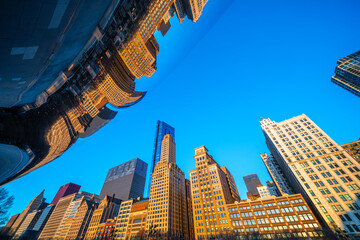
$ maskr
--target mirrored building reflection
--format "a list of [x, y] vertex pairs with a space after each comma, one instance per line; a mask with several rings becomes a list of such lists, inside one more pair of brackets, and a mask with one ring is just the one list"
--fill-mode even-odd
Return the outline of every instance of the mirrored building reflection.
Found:
[[[80, 138], [88, 137], [100, 129], [115, 117], [117, 113], [114, 109], [130, 107], [143, 99], [146, 92], [136, 91], [135, 80], [144, 76], [151, 77], [157, 69], [156, 60], [159, 49], [159, 45], [154, 36], [155, 31], [160, 30], [163, 36], [171, 27], [169, 19], [176, 15], [181, 24], [186, 16], [193, 22], [197, 21], [207, 1], [201, 0], [120, 0], [58, 1], [31, 3], [18, 0], [13, 0], [0, 9], [1, 21], [9, 23], [2, 31], [4, 36], [0, 40], [2, 52], [0, 59], [2, 63], [0, 73], [0, 186], [8, 183], [56, 159]], [[17, 33], [13, 32], [16, 24]]]

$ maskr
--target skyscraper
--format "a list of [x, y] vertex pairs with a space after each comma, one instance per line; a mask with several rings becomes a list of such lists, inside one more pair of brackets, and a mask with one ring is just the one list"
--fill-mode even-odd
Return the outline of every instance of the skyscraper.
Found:
[[40, 233], [46, 224], [53, 211], [55, 207], [55, 205], [51, 205], [51, 204], [44, 208], [42, 212], [33, 229], [34, 231], [38, 231], [38, 233]]
[[119, 209], [121, 202], [120, 200], [113, 197], [107, 196], [105, 196], [100, 203], [97, 209], [95, 210], [94, 211], [90, 223], [89, 221], [89, 226], [86, 232], [86, 238], [84, 239], [95, 239], [96, 233], [98, 230], [98, 226], [100, 223], [104, 223], [108, 219], [113, 219], [117, 217]]
[[42, 239], [49, 239], [58, 238], [60, 235], [62, 228], [64, 225], [65, 218], [69, 216], [67, 213], [69, 212], [68, 210], [71, 205], [72, 202], [82, 198], [86, 199], [90, 199], [93, 195], [86, 192], [81, 192], [77, 193], [74, 193], [64, 197], [60, 198], [52, 213], [44, 227], [39, 237], [39, 240]]
[[207, 239], [223, 233], [230, 233], [231, 228], [232, 228], [229, 216], [227, 213], [226, 205], [240, 200], [236, 197], [233, 197], [229, 183], [226, 174], [218, 164], [212, 157], [205, 146], [195, 148], [195, 154], [194, 156], [196, 165], [196, 169], [189, 171], [190, 177], [194, 227], [195, 239]]
[[226, 167], [222, 166], [221, 168], [225, 174], [226, 176], [227, 181], [230, 188], [231, 194], [234, 200], [236, 201], [240, 201], [240, 195], [237, 188], [234, 177], [232, 175], [228, 169]]
[[59, 199], [66, 196], [71, 194], [76, 193], [80, 190], [81, 186], [76, 184], [70, 183], [69, 183], [60, 187], [57, 193], [51, 203], [52, 204], [54, 205], [58, 203]]
[[353, 157], [356, 161], [360, 163], [360, 140], [356, 140], [358, 141], [349, 142], [351, 143], [342, 144], [341, 147]]
[[27, 215], [22, 223], [19, 227], [17, 231], [15, 233], [13, 239], [17, 239], [22, 235], [23, 231], [30, 230], [32, 230], [35, 224], [38, 220], [43, 210], [35, 210]]
[[44, 203], [45, 199], [43, 195], [45, 190], [44, 189], [41, 193], [34, 198], [32, 200], [28, 205], [21, 213], [13, 224], [9, 233], [12, 234], [14, 234], [18, 229], [22, 223], [25, 219], [28, 214], [34, 211], [39, 209], [42, 205]]
[[148, 194], [150, 193], [151, 181], [152, 174], [156, 165], [160, 160], [161, 151], [162, 141], [165, 135], [170, 134], [174, 139], [175, 137], [175, 130], [173, 127], [162, 121], [158, 120], [157, 122], [155, 136], [153, 153], [151, 161], [149, 178], [148, 182], [149, 182], [148, 190]]
[[254, 195], [259, 193], [257, 189], [258, 185], [261, 185], [261, 183], [257, 175], [258, 174], [250, 174], [248, 175], [243, 177], [244, 180], [247, 188], [248, 190], [248, 192], [250, 192]]
[[335, 76], [333, 76], [331, 80], [332, 82], [349, 91], [359, 97], [360, 97], [360, 51], [359, 51], [340, 59], [337, 62], [338, 65], [335, 69]]
[[188, 18], [194, 22], [197, 22], [201, 15], [202, 11], [208, 0], [184, 0], [185, 7]]
[[265, 136], [267, 146], [282, 170], [288, 182], [296, 193], [301, 193], [325, 229], [328, 225], [335, 232], [341, 230], [345, 230], [351, 235], [356, 236], [360, 236], [360, 207], [357, 201], [360, 197], [360, 164], [356, 161], [338, 144], [333, 140], [309, 118], [305, 114], [277, 123], [268, 119], [263, 119], [260, 121], [263, 132]]
[[83, 200], [80, 205], [76, 213], [76, 214], [71, 222], [71, 226], [67, 232], [65, 239], [85, 239], [85, 235], [94, 211], [97, 207], [98, 203], [95, 202], [90, 200]]
[[279, 165], [272, 155], [267, 155], [265, 152], [264, 154], [260, 154], [263, 161], [268, 171], [268, 172], [277, 188], [281, 195], [286, 194], [293, 194], [293, 190], [292, 189], [289, 185]]
[[138, 158], [134, 159], [110, 169], [109, 170], [104, 183], [100, 194], [100, 198], [103, 199], [106, 195], [113, 196], [115, 193], [115, 198], [123, 200], [127, 200], [131, 198], [143, 197], [145, 183], [146, 179], [147, 169], [148, 164]]
[[146, 227], [146, 231], [150, 230], [152, 226], [156, 226], [156, 230], [160, 233], [167, 234], [174, 237], [181, 238], [188, 238], [187, 209], [185, 183], [185, 177], [183, 173], [176, 163], [176, 152], [174, 138], [171, 134], [166, 134], [162, 142], [160, 161], [156, 165], [153, 174], [149, 198], [149, 206]]

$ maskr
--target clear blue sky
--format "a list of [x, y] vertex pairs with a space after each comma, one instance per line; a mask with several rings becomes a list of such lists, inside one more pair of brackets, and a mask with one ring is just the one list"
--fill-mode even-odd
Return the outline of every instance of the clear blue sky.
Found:
[[280, 121], [305, 113], [339, 144], [360, 139], [360, 99], [330, 82], [337, 60], [360, 49], [359, 1], [311, 0], [294, 1], [282, 0], [269, 1], [265, 0], [209, 0], [199, 21], [195, 24], [187, 20], [181, 25], [173, 18], [172, 27], [166, 36], [156, 35], [160, 46], [158, 58], [158, 71], [150, 78], [143, 78], [138, 81], [138, 88], [149, 90], [142, 102], [122, 112], [109, 124], [88, 139], [81, 139], [62, 156], [51, 163], [6, 186], [16, 199], [10, 215], [21, 212], [33, 197], [46, 188], [45, 195], [50, 202], [61, 185], [71, 182], [82, 185], [81, 190], [99, 194], [108, 169], [137, 157], [149, 162], [152, 154], [156, 120], [163, 120], [176, 128], [177, 163], [186, 174], [196, 166], [193, 157], [195, 147], [205, 145], [218, 163], [229, 168], [234, 176], [242, 199], [246, 198], [246, 190], [242, 176], [256, 172], [263, 183], [270, 178], [258, 154], [268, 152], [259, 123], [260, 117], [269, 117], [273, 120]]

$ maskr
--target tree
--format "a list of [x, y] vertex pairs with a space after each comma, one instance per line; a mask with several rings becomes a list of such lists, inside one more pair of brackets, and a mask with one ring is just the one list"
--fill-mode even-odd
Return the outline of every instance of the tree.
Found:
[[0, 188], [0, 225], [1, 225], [5, 224], [8, 220], [8, 211], [12, 206], [14, 202], [14, 198], [15, 199], [13, 195], [9, 196], [9, 193], [7, 189], [5, 188]]

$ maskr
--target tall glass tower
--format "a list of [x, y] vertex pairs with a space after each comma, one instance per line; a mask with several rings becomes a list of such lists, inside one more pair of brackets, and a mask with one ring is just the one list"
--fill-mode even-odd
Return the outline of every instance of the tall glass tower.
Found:
[[335, 70], [335, 76], [333, 76], [331, 81], [334, 83], [347, 90], [359, 97], [360, 97], [360, 51], [358, 51], [350, 55], [338, 60], [337, 63], [338, 65]]
[[148, 194], [150, 193], [150, 189], [151, 183], [152, 174], [154, 171], [156, 165], [160, 160], [162, 141], [165, 135], [170, 134], [174, 139], [175, 137], [175, 130], [173, 127], [162, 121], [158, 120], [157, 122], [155, 136], [154, 146], [153, 155], [151, 161], [149, 179]]

